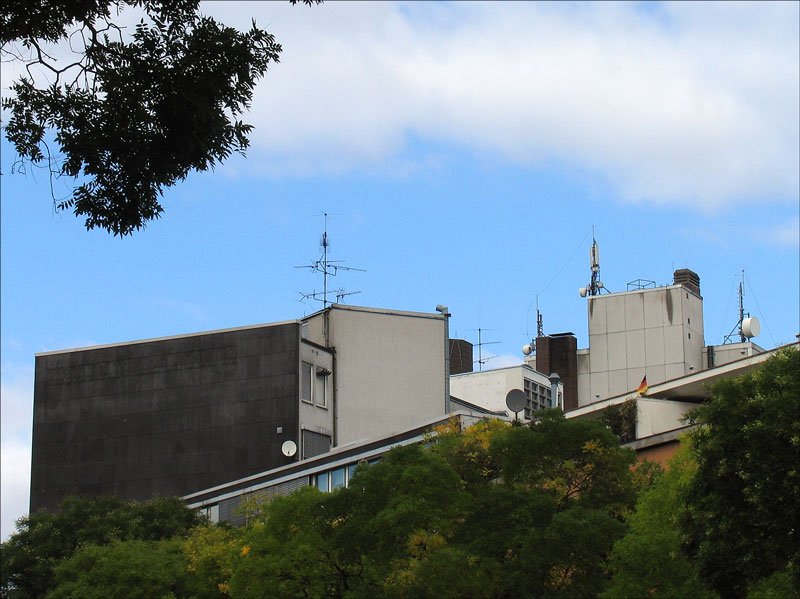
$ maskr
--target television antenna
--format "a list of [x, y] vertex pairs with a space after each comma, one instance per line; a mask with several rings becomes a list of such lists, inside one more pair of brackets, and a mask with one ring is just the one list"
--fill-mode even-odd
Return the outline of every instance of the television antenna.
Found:
[[489, 356], [483, 359], [482, 351], [482, 347], [485, 345], [498, 344], [502, 342], [498, 341], [482, 341], [482, 331], [493, 330], [491, 329], [485, 329], [479, 328], [470, 330], [471, 331], [477, 331], [478, 335], [478, 343], [476, 344], [478, 348], [478, 360], [474, 361], [479, 365], [479, 371], [483, 370], [482, 369], [482, 365], [488, 361], [497, 357], [497, 355]]
[[337, 275], [339, 271], [349, 271], [366, 272], [365, 269], [343, 266], [343, 260], [332, 260], [328, 258], [330, 246], [330, 239], [327, 232], [328, 213], [323, 212], [324, 226], [320, 241], [321, 254], [320, 258], [309, 265], [296, 266], [295, 268], [305, 268], [322, 275], [323, 281], [323, 288], [322, 292], [314, 291], [306, 293], [300, 292], [302, 302], [307, 299], [322, 302], [324, 310], [331, 302], [329, 296], [334, 293], [336, 302], [340, 304], [344, 297], [360, 293], [360, 291], [346, 291], [342, 288], [336, 289], [329, 289], [329, 278]]
[[739, 316], [736, 324], [729, 334], [725, 336], [723, 344], [733, 343], [736, 342], [734, 338], [739, 336], [739, 341], [743, 343], [756, 336], [760, 333], [760, 323], [756, 317], [751, 317], [749, 313], [744, 311], [744, 292], [745, 272], [743, 268], [741, 272], [741, 280], [738, 286], [738, 298]]

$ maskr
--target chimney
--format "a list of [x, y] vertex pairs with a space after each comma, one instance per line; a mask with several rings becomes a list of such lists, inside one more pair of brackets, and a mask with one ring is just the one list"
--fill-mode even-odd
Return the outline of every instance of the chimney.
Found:
[[674, 285], [681, 285], [694, 292], [696, 295], [700, 296], [700, 279], [698, 274], [689, 269], [679, 269], [674, 271]]
[[449, 339], [450, 363], [450, 375], [473, 372], [473, 344], [463, 339]]
[[573, 333], [569, 332], [539, 337], [536, 338], [536, 370], [544, 374], [553, 373], [559, 373], [563, 385], [563, 402], [561, 407], [564, 412], [578, 408], [577, 369], [577, 340]]

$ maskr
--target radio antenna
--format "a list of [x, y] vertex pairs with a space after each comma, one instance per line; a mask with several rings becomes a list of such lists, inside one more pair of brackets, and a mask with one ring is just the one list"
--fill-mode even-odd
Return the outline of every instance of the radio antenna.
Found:
[[749, 312], [745, 312], [744, 305], [744, 293], [745, 273], [744, 268], [741, 272], [741, 281], [738, 286], [738, 319], [737, 323], [728, 335], [724, 337], [723, 344], [734, 343], [734, 338], [738, 337], [740, 342], [745, 343], [760, 333], [760, 323], [756, 317], [751, 317]]
[[601, 290], [604, 288], [604, 284], [599, 279], [600, 264], [599, 255], [599, 247], [595, 238], [594, 227], [592, 227], [592, 236], [593, 238], [590, 250], [590, 261], [591, 277], [590, 284], [586, 287], [580, 288], [579, 292], [582, 297], [599, 295]]
[[492, 329], [487, 329], [477, 328], [470, 331], [477, 331], [478, 335], [478, 343], [476, 344], [478, 348], [478, 358], [477, 362], [479, 367], [479, 371], [482, 371], [482, 365], [488, 361], [499, 356], [496, 355], [490, 356], [483, 358], [482, 351], [482, 347], [485, 345], [498, 344], [502, 342], [498, 341], [482, 341], [482, 332]]
[[322, 302], [324, 310], [331, 302], [328, 295], [334, 294], [338, 303], [345, 297], [362, 292], [358, 291], [347, 291], [341, 289], [329, 290], [329, 277], [336, 276], [339, 271], [349, 271], [366, 272], [365, 269], [343, 266], [343, 260], [329, 260], [330, 239], [327, 232], [328, 213], [323, 212], [324, 222], [323, 232], [320, 238], [321, 257], [309, 265], [296, 266], [295, 268], [305, 268], [322, 275], [323, 281], [323, 288], [322, 292], [314, 291], [307, 293], [300, 292], [302, 302], [307, 299]]

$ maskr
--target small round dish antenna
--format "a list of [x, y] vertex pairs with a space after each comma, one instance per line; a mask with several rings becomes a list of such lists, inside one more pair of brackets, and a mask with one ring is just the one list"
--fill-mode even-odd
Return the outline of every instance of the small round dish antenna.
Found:
[[506, 405], [508, 409], [516, 414], [524, 409], [527, 402], [526, 394], [521, 389], [511, 389], [506, 396]]
[[760, 333], [760, 323], [756, 317], [747, 317], [742, 320], [741, 329], [743, 335], [748, 339], [758, 336]]
[[290, 440], [287, 440], [282, 444], [281, 449], [283, 455], [287, 457], [291, 457], [295, 455], [297, 451], [297, 446], [295, 442]]

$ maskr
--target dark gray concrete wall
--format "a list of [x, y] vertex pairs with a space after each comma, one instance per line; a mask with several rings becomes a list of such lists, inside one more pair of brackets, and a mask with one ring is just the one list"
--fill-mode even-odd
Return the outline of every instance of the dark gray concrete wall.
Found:
[[298, 423], [299, 347], [299, 324], [290, 323], [36, 356], [31, 494], [30, 510], [53, 509], [68, 495], [112, 494], [127, 499], [142, 499], [164, 495], [183, 495], [292, 462], [281, 454], [280, 445], [287, 439], [297, 440]]

